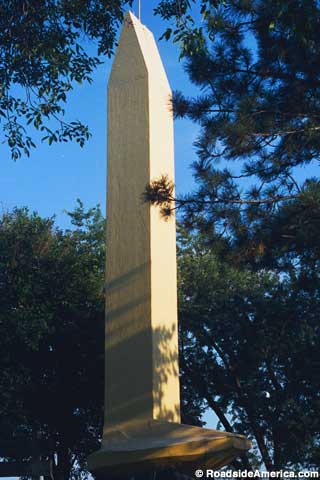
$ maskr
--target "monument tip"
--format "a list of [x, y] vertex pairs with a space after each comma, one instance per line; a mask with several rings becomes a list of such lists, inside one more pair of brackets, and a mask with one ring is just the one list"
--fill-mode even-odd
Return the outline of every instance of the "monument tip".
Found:
[[136, 16], [132, 11], [128, 10], [125, 16], [124, 20], [127, 21], [131, 21], [133, 23], [142, 25], [141, 18]]

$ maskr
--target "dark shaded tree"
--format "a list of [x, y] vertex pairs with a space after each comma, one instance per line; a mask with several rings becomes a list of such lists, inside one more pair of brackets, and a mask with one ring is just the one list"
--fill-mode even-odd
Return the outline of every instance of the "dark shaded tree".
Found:
[[[234, 465], [240, 468], [265, 464], [268, 469], [311, 467], [317, 465], [319, 457], [319, 341], [319, 261], [316, 235], [308, 221], [306, 214], [317, 215], [318, 205], [301, 213], [299, 202], [284, 206], [272, 223], [272, 230], [261, 230], [268, 254], [260, 258], [242, 255], [241, 261], [237, 260], [242, 250], [236, 243], [231, 245], [222, 238], [210, 243], [206, 235], [196, 237], [181, 229], [179, 237], [179, 303], [183, 422], [201, 425], [203, 412], [210, 407], [219, 419], [219, 428], [246, 435], [254, 441], [255, 451]], [[53, 441], [56, 455], [55, 479], [86, 477], [86, 455], [99, 448], [103, 414], [103, 365], [104, 311], [103, 290], [104, 268], [104, 221], [96, 208], [86, 212], [81, 204], [70, 214], [74, 228], [65, 232], [55, 228], [53, 219], [43, 219], [22, 209], [3, 215], [0, 226], [0, 357], [2, 372], [0, 383], [1, 429], [25, 438], [38, 434]], [[281, 236], [287, 216], [293, 226], [292, 216], [304, 225], [304, 230], [297, 226], [298, 240]], [[277, 231], [284, 244], [268, 241]], [[166, 476], [173, 478], [174, 472], [158, 472], [159, 479]]]
[[26, 209], [17, 209], [2, 216], [0, 222], [0, 360], [1, 367], [0, 398], [1, 436], [30, 439], [37, 437], [52, 440], [55, 457], [54, 479], [86, 478], [86, 455], [99, 447], [103, 414], [104, 358], [104, 261], [105, 255], [104, 220], [98, 207], [86, 212], [80, 202], [77, 209], [69, 214], [74, 226], [72, 230], [63, 231], [54, 226], [54, 219], [44, 219]]
[[253, 270], [240, 264], [234, 265], [230, 261], [222, 260], [217, 244], [208, 247], [207, 238], [195, 237], [182, 230], [180, 236], [179, 267], [179, 289], [182, 383], [191, 386], [184, 392], [186, 405], [193, 409], [195, 397], [198, 406], [211, 409], [219, 419], [219, 428], [238, 433], [244, 434], [252, 440], [255, 447], [248, 460], [253, 468], [263, 463], [268, 470], [291, 468], [298, 469], [316, 467], [319, 457], [320, 426], [319, 421], [319, 359], [318, 354], [320, 338], [319, 323], [320, 264], [318, 259], [311, 268], [307, 258], [303, 258], [284, 273], [261, 268]]

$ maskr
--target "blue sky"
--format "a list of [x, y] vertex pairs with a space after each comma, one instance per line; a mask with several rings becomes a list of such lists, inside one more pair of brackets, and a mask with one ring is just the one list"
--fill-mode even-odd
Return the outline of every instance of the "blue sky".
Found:
[[[58, 226], [68, 227], [68, 220], [63, 210], [72, 210], [76, 203], [76, 199], [80, 198], [88, 208], [99, 203], [105, 212], [106, 182], [106, 85], [113, 59], [106, 59], [105, 64], [99, 67], [94, 75], [92, 85], [75, 86], [66, 107], [68, 121], [79, 119], [89, 125], [92, 136], [82, 150], [76, 143], [54, 144], [50, 146], [37, 140], [37, 148], [32, 151], [30, 158], [24, 157], [15, 162], [11, 159], [9, 151], [5, 145], [0, 145], [1, 170], [0, 179], [0, 214], [17, 206], [27, 206], [32, 210], [36, 210], [43, 216], [51, 216], [56, 213]], [[178, 192], [184, 192], [190, 189], [192, 182], [192, 174], [189, 166], [194, 156], [192, 146], [197, 133], [197, 127], [188, 121], [176, 121], [175, 128], [176, 183]], [[178, 48], [171, 43], [164, 41], [158, 42], [160, 51], [172, 89], [180, 89], [188, 94], [195, 91], [188, 81], [182, 65], [178, 60]], [[142, 20], [154, 33], [156, 40], [160, 37], [166, 27], [165, 23], [153, 15], [153, 9], [158, 0], [142, 0]], [[133, 10], [137, 14], [137, 0]]]

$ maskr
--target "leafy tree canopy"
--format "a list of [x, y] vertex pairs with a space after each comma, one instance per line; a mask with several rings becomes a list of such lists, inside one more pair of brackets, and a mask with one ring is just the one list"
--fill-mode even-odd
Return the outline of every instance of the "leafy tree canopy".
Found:
[[[268, 255], [262, 255], [260, 260], [242, 255], [240, 246], [227, 244], [223, 238], [211, 243], [206, 235], [197, 236], [180, 228], [178, 261], [179, 278], [180, 360], [183, 422], [201, 425], [203, 412], [210, 407], [219, 419], [219, 428], [247, 435], [255, 445], [254, 451], [240, 461], [236, 466], [248, 468], [265, 464], [268, 469], [312, 467], [319, 461], [319, 321], [320, 268], [318, 246], [306, 213], [300, 215], [300, 204], [294, 202], [279, 211], [272, 224], [272, 230], [263, 231], [266, 246], [270, 235], [280, 235], [287, 218], [294, 217], [305, 226], [296, 239], [286, 238], [267, 248]], [[0, 427], [2, 434], [32, 438], [36, 434], [53, 441], [56, 455], [54, 478], [61, 479], [86, 477], [86, 455], [98, 448], [103, 416], [104, 260], [105, 254], [104, 221], [98, 208], [86, 211], [81, 203], [70, 214], [74, 229], [63, 231], [55, 227], [53, 219], [44, 219], [21, 208], [2, 216], [0, 224], [0, 360], [2, 371], [0, 382]]]
[[[113, 52], [117, 28], [122, 20], [124, 8], [132, 4], [132, 0], [92, 0], [87, 2], [80, 0], [0, 0], [0, 115], [2, 142], [8, 143], [13, 160], [17, 159], [23, 154], [29, 155], [31, 147], [36, 147], [30, 132], [32, 127], [41, 132], [42, 139], [49, 143], [62, 141], [75, 140], [82, 146], [89, 135], [88, 127], [79, 121], [64, 121], [65, 106], [69, 92], [73, 89], [74, 83], [90, 82], [93, 71], [101, 61], [99, 55], [110, 56]], [[92, 56], [84, 47], [84, 39], [94, 40], [98, 47], [98, 56]]]
[[86, 455], [98, 448], [103, 415], [104, 355], [104, 261], [105, 255], [104, 220], [98, 207], [85, 212], [81, 201], [70, 215], [74, 229], [63, 231], [55, 227], [53, 218], [43, 218], [25, 209], [17, 209], [2, 216], [0, 222], [0, 359], [1, 368], [0, 389], [0, 423], [1, 437], [34, 438], [39, 435], [43, 439], [50, 439], [54, 446], [55, 460], [54, 479], [81, 478], [86, 476]]
[[184, 229], [180, 232], [179, 267], [180, 342], [181, 354], [180, 362], [185, 408], [199, 422], [202, 410], [209, 408], [217, 415], [220, 427], [228, 431], [244, 434], [253, 441], [254, 448], [242, 462], [241, 466], [258, 468], [262, 463], [268, 470], [312, 468], [317, 466], [319, 461], [319, 363], [320, 334], [319, 330], [320, 280], [320, 266], [319, 259], [312, 269], [306, 260], [301, 259], [299, 268], [292, 268], [290, 276], [280, 274], [264, 268], [254, 271], [222, 261], [219, 252], [207, 245], [206, 238], [190, 235]]
[[[271, 216], [281, 203], [304, 197], [309, 188], [308, 182], [315, 173], [319, 163], [320, 141], [320, 44], [318, 36], [320, 21], [320, 6], [318, 1], [282, 0], [225, 0], [182, 1], [162, 0], [155, 12], [175, 25], [163, 35], [180, 43], [186, 71], [191, 81], [199, 90], [199, 95], [189, 99], [177, 91], [174, 97], [174, 109], [176, 117], [188, 118], [199, 125], [199, 135], [196, 143], [197, 159], [193, 165], [197, 187], [193, 194], [178, 198], [175, 206], [184, 208], [186, 218], [202, 228], [215, 222], [221, 231], [232, 234], [232, 227], [243, 213], [251, 223], [255, 218]], [[147, 199], [164, 206], [163, 213], [169, 215], [173, 207], [173, 188], [168, 178], [164, 177], [155, 181], [147, 191]], [[308, 175], [307, 167], [312, 168], [313, 173]], [[203, 21], [198, 20], [201, 12]]]

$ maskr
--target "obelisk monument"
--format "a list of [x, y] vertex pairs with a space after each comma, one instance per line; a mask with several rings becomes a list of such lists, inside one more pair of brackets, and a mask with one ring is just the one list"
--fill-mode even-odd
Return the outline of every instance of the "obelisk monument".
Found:
[[164, 465], [193, 468], [197, 465], [215, 467], [222, 466], [250, 447], [245, 437], [180, 424], [177, 301], [176, 234], [174, 217], [164, 221], [158, 209], [143, 201], [142, 194], [150, 181], [164, 174], [174, 181], [174, 154], [173, 121], [170, 88], [153, 35], [132, 13], [127, 13], [108, 85], [108, 148], [106, 306], [105, 368], [105, 416], [102, 449], [88, 458], [89, 469], [98, 474], [125, 472], [134, 473], [135, 469], [156, 469]]

